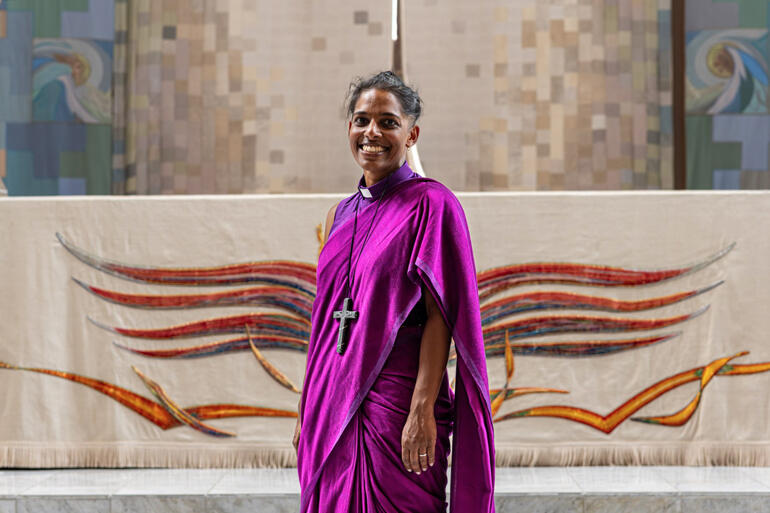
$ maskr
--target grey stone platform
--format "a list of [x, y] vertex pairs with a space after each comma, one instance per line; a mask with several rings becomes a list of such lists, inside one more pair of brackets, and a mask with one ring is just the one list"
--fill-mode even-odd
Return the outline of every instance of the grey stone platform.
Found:
[[[295, 469], [277, 470], [170, 470], [164, 469], [88, 470], [0, 470], [0, 513], [294, 513], [299, 510], [299, 487]], [[496, 501], [498, 513], [770, 513], [770, 468], [722, 467], [543, 467], [497, 469]]]

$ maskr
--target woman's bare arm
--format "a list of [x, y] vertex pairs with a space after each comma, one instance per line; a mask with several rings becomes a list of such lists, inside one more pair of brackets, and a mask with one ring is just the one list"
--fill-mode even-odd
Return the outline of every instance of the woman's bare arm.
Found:
[[431, 293], [423, 286], [423, 296], [426, 305], [427, 319], [422, 336], [420, 353], [419, 368], [408, 417], [402, 435], [402, 460], [407, 470], [419, 473], [435, 463], [435, 446], [437, 434], [434, 412], [434, 407], [446, 368], [450, 343], [450, 332], [438, 307]]
[[323, 241], [324, 245], [328, 239], [329, 234], [330, 230], [335, 218], [336, 210], [338, 208], [339, 202], [334, 204], [328, 212], [327, 215], [324, 227], [324, 237]]

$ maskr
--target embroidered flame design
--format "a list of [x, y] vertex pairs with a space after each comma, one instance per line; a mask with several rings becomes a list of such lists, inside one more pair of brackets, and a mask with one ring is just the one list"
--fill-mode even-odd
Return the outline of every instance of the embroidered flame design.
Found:
[[[705, 365], [665, 378], [627, 399], [608, 415], [564, 405], [547, 405], [502, 413], [505, 401], [528, 394], [564, 394], [568, 391], [545, 386], [512, 387], [516, 356], [534, 355], [569, 358], [612, 354], [669, 342], [682, 335], [682, 331], [644, 335], [638, 332], [666, 329], [690, 322], [706, 312], [708, 306], [680, 315], [664, 317], [621, 317], [625, 314], [649, 312], [699, 297], [720, 287], [721, 281], [696, 289], [631, 301], [570, 291], [538, 290], [515, 293], [519, 287], [544, 284], [569, 287], [632, 288], [658, 284], [696, 273], [728, 255], [735, 243], [691, 265], [661, 270], [640, 270], [576, 263], [554, 262], [516, 264], [479, 272], [478, 279], [485, 350], [489, 359], [504, 356], [505, 378], [503, 387], [489, 390], [493, 417], [496, 422], [527, 417], [553, 417], [581, 423], [608, 434], [627, 419], [660, 426], [682, 426], [696, 413], [706, 387], [717, 377], [753, 374], [770, 370], [770, 362], [738, 365], [731, 361], [748, 353], [721, 357]], [[196, 287], [199, 293], [166, 295], [130, 294], [93, 286], [73, 277], [76, 284], [97, 297], [120, 307], [159, 310], [236, 306], [271, 309], [242, 315], [213, 318], [157, 329], [111, 326], [92, 319], [92, 323], [121, 338], [137, 338], [164, 342], [207, 335], [236, 335], [219, 341], [168, 348], [139, 349], [114, 341], [115, 347], [146, 358], [198, 358], [239, 351], [250, 351], [261, 367], [278, 385], [299, 394], [299, 390], [287, 375], [270, 362], [265, 352], [283, 348], [306, 353], [310, 327], [310, 314], [315, 296], [315, 265], [289, 261], [268, 261], [200, 268], [165, 268], [131, 265], [91, 255], [57, 233], [57, 238], [71, 255], [94, 269], [132, 282]], [[58, 370], [16, 366], [0, 361], [0, 368], [44, 374], [81, 384], [107, 396], [164, 429], [186, 426], [211, 436], [228, 437], [237, 435], [206, 424], [206, 420], [231, 417], [297, 417], [297, 412], [263, 407], [222, 403], [182, 408], [161, 385], [135, 367], [131, 367], [155, 400], [103, 381]], [[672, 415], [632, 417], [640, 409], [670, 391], [696, 380], [701, 384], [693, 399]], [[214, 285], [234, 287], [227, 291], [205, 292], [203, 288]], [[593, 340], [574, 340], [570, 336], [585, 333], [596, 336]], [[562, 310], [591, 312], [584, 315], [552, 313]], [[556, 341], [537, 341], [547, 335], [561, 337]], [[322, 237], [318, 226], [316, 232], [320, 246]], [[536, 314], [519, 320], [517, 316]], [[451, 353], [450, 365], [457, 357]]]

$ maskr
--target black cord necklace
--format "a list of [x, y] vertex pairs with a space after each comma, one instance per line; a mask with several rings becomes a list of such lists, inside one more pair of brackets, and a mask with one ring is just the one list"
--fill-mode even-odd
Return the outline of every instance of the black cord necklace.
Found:
[[337, 354], [343, 355], [348, 344], [349, 326], [348, 322], [358, 318], [359, 312], [352, 309], [351, 284], [351, 276], [359, 262], [363, 251], [370, 235], [383, 197], [386, 193], [391, 174], [387, 176], [383, 191], [378, 198], [376, 207], [369, 226], [365, 234], [359, 254], [353, 266], [353, 254], [360, 200], [356, 204], [353, 229], [351, 240], [347, 269], [345, 295], [342, 310], [334, 311], [333, 318], [339, 320], [339, 325], [337, 345]]

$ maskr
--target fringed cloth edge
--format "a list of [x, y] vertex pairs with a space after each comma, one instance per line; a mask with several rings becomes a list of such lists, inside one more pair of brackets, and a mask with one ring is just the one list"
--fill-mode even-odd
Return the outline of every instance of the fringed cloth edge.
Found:
[[673, 444], [655, 443], [626, 444], [622, 445], [612, 444], [556, 444], [545, 447], [541, 446], [512, 445], [500, 444], [496, 445], [496, 467], [546, 466], [640, 466], [644, 465], [679, 466], [770, 466], [770, 444], [765, 442], [743, 443], [711, 443], [689, 442]]
[[210, 445], [125, 443], [115, 444], [35, 444], [29, 443], [9, 444], [0, 444], [0, 468], [61, 468], [84, 467], [115, 468], [273, 468], [296, 467], [296, 456], [293, 447], [279, 446], [234, 445], [222, 447], [215, 447]]
[[[239, 445], [222, 447], [188, 444], [82, 444], [60, 445], [24, 443], [0, 445], [0, 468], [59, 468], [82, 467], [117, 468], [283, 468], [296, 467], [296, 456], [292, 447], [281, 446], [259, 446]], [[545, 466], [605, 466], [610, 465], [629, 466], [652, 465], [703, 466], [770, 466], [770, 444], [762, 442], [748, 443], [705, 443], [692, 442], [683, 444], [645, 444], [629, 445], [595, 444], [536, 446], [497, 444], [496, 449], [496, 467]]]

